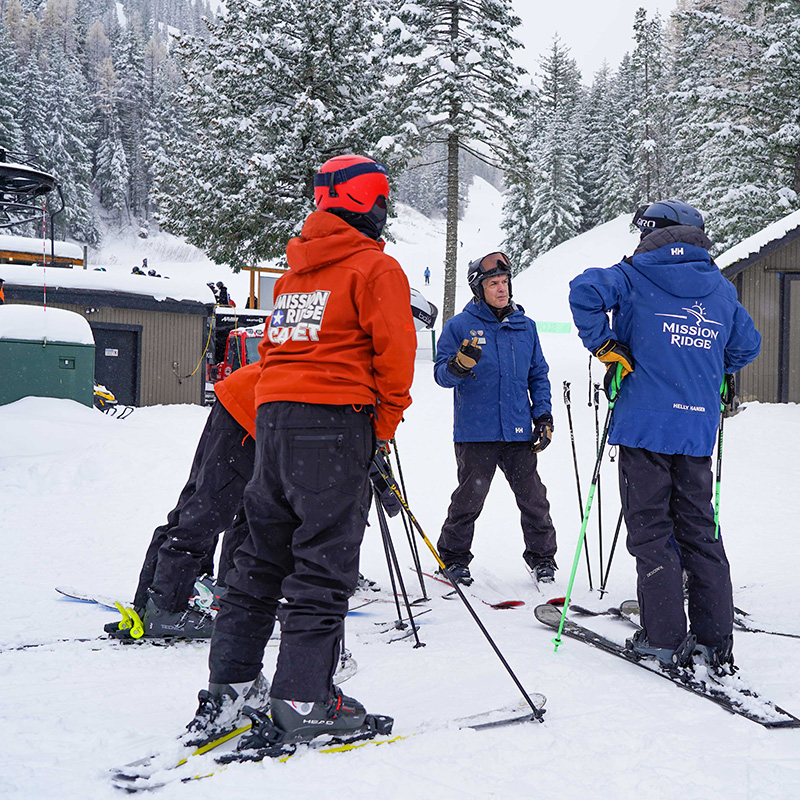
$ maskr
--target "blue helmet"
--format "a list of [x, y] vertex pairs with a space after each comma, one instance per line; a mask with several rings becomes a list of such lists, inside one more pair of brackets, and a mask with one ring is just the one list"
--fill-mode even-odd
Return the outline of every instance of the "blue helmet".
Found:
[[704, 221], [701, 213], [688, 204], [678, 200], [668, 200], [640, 206], [634, 216], [632, 223], [644, 233], [648, 233], [656, 229], [676, 225], [688, 225], [697, 227], [704, 231]]

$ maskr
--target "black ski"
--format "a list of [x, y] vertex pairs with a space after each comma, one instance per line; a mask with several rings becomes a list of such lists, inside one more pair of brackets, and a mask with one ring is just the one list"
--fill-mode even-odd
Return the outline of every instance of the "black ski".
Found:
[[[712, 701], [728, 711], [769, 728], [800, 727], [800, 719], [748, 689], [737, 685], [742, 683], [737, 676], [717, 676], [700, 667], [707, 675], [702, 676], [689, 669], [676, 669], [672, 671], [661, 669], [655, 660], [641, 657], [633, 651], [571, 620], [566, 618], [562, 632], [565, 636], [579, 640], [618, 657], [670, 681], [681, 688]], [[542, 604], [533, 609], [537, 620], [558, 631], [562, 612], [553, 604]]]
[[[765, 629], [752, 625], [747, 619], [750, 615], [741, 609], [734, 607], [734, 628], [745, 632], [758, 633], [791, 638], [796, 638], [800, 639], [800, 634]], [[629, 600], [623, 602], [620, 606], [618, 614], [629, 621], [633, 624], [638, 626], [640, 623], [639, 618], [640, 616], [638, 600]]]

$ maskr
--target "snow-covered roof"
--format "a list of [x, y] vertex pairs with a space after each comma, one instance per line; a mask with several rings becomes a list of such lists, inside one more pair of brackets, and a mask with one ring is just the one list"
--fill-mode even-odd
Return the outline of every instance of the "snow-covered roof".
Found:
[[796, 211], [773, 223], [729, 249], [715, 259], [720, 268], [725, 268], [760, 251], [765, 245], [782, 238], [791, 231], [800, 227], [800, 211]]
[[8, 300], [12, 293], [11, 285], [42, 287], [46, 282], [47, 287], [54, 287], [125, 293], [152, 297], [158, 301], [173, 300], [189, 300], [211, 305], [216, 301], [210, 288], [199, 277], [197, 281], [186, 278], [163, 278], [86, 269], [43, 268], [35, 265], [23, 266], [15, 266], [8, 264], [0, 264], [0, 277], [6, 280], [6, 295]]
[[[44, 253], [49, 257], [51, 253], [51, 243], [49, 239], [45, 242], [41, 239], [5, 234], [0, 234], [0, 251], [18, 252], [40, 256]], [[77, 244], [60, 241], [55, 241], [53, 245], [55, 254], [57, 257], [83, 260], [83, 248]]]
[[52, 307], [32, 306], [20, 304], [0, 304], [0, 339], [13, 339], [27, 341], [63, 342], [77, 344], [94, 345], [94, 340], [90, 324], [79, 314], [63, 309]]

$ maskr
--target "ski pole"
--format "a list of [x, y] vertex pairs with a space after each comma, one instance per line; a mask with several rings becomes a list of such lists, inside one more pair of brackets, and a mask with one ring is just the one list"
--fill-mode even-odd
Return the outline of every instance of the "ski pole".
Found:
[[[600, 475], [598, 473], [597, 482], [597, 487], [598, 529], [599, 569], [599, 573], [602, 579], [603, 571], [603, 537], [602, 514], [602, 499]], [[594, 383], [594, 403], [595, 417], [596, 439], [596, 446], [599, 452], [600, 445], [599, 440], [599, 409], [600, 403], [599, 399], [600, 391], [600, 383]]]
[[562, 641], [561, 636], [567, 613], [576, 572], [580, 557], [582, 542], [585, 536], [595, 491], [599, 477], [601, 465], [611, 419], [621, 380], [622, 366], [619, 362], [616, 368], [616, 373], [610, 389], [611, 398], [608, 405], [608, 409], [592, 477], [574, 559], [557, 634], [553, 640], [556, 653]]
[[[583, 509], [583, 505], [581, 493], [576, 447], [571, 410], [571, 405], [570, 382], [564, 380], [563, 385], [563, 398], [566, 406], [571, 444], [579, 508], [579, 515], [582, 519]], [[589, 584], [589, 590], [593, 592], [593, 585], [588, 546], [588, 540], [584, 537], [584, 548]]]
[[517, 687], [532, 710], [532, 719], [543, 722], [543, 711], [537, 708], [487, 630], [472, 606], [467, 599], [459, 585], [443, 562], [435, 548], [426, 535], [420, 524], [416, 519], [393, 478], [386, 471], [383, 465], [377, 457], [373, 457], [373, 463], [392, 491], [400, 502], [413, 526], [418, 532], [438, 564], [442, 572], [452, 585], [456, 592]]
[[606, 570], [605, 574], [602, 578], [601, 585], [599, 590], [601, 598], [606, 592], [606, 586], [611, 566], [623, 519], [623, 512], [621, 508], [616, 527], [608, 561], [606, 565]]
[[[402, 518], [412, 557], [420, 585], [423, 600], [429, 600], [424, 582], [421, 564], [416, 540], [414, 537], [404, 514]], [[401, 490], [404, 496], [407, 496], [406, 488], [397, 446], [396, 439], [392, 439], [392, 443], [397, 467]]]
[[728, 379], [726, 374], [723, 378], [720, 392], [721, 396], [720, 409], [720, 414], [716, 466], [716, 482], [714, 508], [715, 530], [715, 540], [719, 539], [719, 514], [721, 483], [722, 465], [723, 438], [724, 418], [725, 405], [724, 401], [728, 388]]
[[405, 627], [402, 617], [392, 574], [392, 567], [396, 574], [411, 628], [416, 642], [415, 649], [426, 645], [419, 640], [415, 622], [412, 614], [408, 597], [402, 576], [383, 507], [382, 507], [378, 491], [373, 485], [373, 492], [376, 505], [376, 511], [383, 540], [396, 604], [398, 613], [398, 619], [394, 627], [401, 629]]

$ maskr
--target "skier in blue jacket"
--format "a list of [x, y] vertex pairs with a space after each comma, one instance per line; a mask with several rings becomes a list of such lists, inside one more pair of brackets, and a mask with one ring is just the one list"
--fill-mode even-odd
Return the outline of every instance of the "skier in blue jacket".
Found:
[[[733, 600], [730, 572], [721, 537], [717, 538], [712, 500], [713, 480], [711, 459], [719, 423], [721, 386], [725, 375], [735, 373], [758, 356], [761, 339], [748, 312], [739, 304], [734, 286], [723, 277], [707, 251], [711, 247], [700, 212], [681, 201], [669, 200], [641, 207], [633, 220], [643, 233], [634, 254], [613, 267], [588, 269], [570, 283], [570, 303], [576, 327], [585, 346], [608, 366], [607, 379], [616, 373], [617, 362], [622, 363], [622, 378], [607, 441], [619, 445], [620, 494], [628, 533], [627, 548], [636, 559], [642, 628], [630, 643], [632, 649], [668, 665], [691, 663], [692, 654], [699, 651], [715, 669], [732, 669]], [[688, 634], [684, 606], [682, 568], [687, 572], [690, 628]]]
[[458, 469], [458, 481], [438, 543], [439, 554], [455, 580], [466, 585], [473, 583], [468, 566], [474, 555], [470, 552], [476, 521], [482, 509], [497, 467], [502, 470], [514, 493], [520, 511], [525, 548], [523, 557], [536, 580], [548, 582], [554, 581], [556, 538], [544, 486], [537, 472], [537, 454], [549, 445], [553, 429], [548, 365], [542, 351], [535, 324], [511, 299], [511, 270], [506, 255], [496, 251], [469, 264], [468, 281], [474, 296], [461, 313], [447, 321], [438, 342], [434, 373], [437, 384], [454, 390], [454, 443]]

